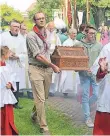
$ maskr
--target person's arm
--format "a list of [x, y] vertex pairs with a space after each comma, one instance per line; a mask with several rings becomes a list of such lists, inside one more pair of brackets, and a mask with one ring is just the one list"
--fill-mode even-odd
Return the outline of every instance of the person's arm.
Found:
[[11, 82], [8, 82], [6, 85], [7, 90], [8, 89], [12, 89], [10, 90], [14, 91], [14, 89]]
[[50, 60], [49, 60], [44, 56], [40, 53], [40, 49], [39, 48], [37, 44], [36, 46], [37, 43], [34, 37], [30, 36], [32, 37], [27, 37], [26, 41], [27, 43], [27, 48], [29, 48], [33, 54], [33, 57], [37, 58], [35, 59], [45, 64], [46, 65], [47, 65], [53, 69], [53, 71], [57, 73], [60, 72], [60, 68], [55, 65], [52, 63], [51, 62]]
[[45, 64], [46, 65], [47, 65], [52, 68], [55, 73], [59, 73], [61, 71], [59, 67], [52, 63], [45, 57], [42, 55], [40, 54], [36, 56], [36, 59], [41, 62]]
[[101, 71], [101, 68], [99, 68], [96, 76], [98, 80], [99, 79], [100, 79], [104, 78], [107, 73], [108, 72]]
[[18, 60], [19, 58], [15, 53], [10, 50], [10, 54], [9, 58], [13, 60]]
[[7, 82], [9, 83], [6, 85], [10, 86], [10, 88], [13, 92], [14, 90], [14, 88], [11, 82]]
[[105, 76], [108, 72], [108, 64], [106, 60], [106, 56], [105, 58], [100, 58], [99, 61], [99, 66], [100, 66], [97, 72], [97, 76], [96, 74], [97, 80], [100, 79], [104, 78]]

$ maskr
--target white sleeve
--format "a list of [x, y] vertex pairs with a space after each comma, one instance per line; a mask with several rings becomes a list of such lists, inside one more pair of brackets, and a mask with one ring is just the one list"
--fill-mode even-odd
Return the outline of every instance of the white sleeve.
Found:
[[16, 89], [16, 75], [17, 74], [13, 73], [13, 70], [11, 66], [12, 65], [6, 64], [6, 68], [7, 67], [9, 71], [8, 73], [9, 79], [9, 83], [10, 81], [13, 87], [15, 91]]
[[56, 36], [56, 44], [57, 46], [61, 46], [61, 42], [59, 37], [58, 36], [57, 34]]
[[20, 62], [24, 67], [26, 59], [27, 55], [27, 49], [26, 44], [26, 40], [25, 40], [22, 38], [20, 38], [21, 42], [20, 44], [21, 48], [20, 46], [20, 51], [18, 51], [17, 56], [19, 57], [20, 61]]
[[4, 33], [0, 34], [0, 46], [4, 46], [4, 39], [3, 34]]
[[63, 46], [67, 46], [68, 44], [67, 40], [63, 42]]
[[104, 58], [104, 57], [108, 58], [108, 52], [107, 48], [103, 48], [100, 53], [98, 57], [91, 68], [90, 68], [92, 73], [95, 75], [96, 75], [99, 68], [99, 64], [98, 63], [100, 58]]

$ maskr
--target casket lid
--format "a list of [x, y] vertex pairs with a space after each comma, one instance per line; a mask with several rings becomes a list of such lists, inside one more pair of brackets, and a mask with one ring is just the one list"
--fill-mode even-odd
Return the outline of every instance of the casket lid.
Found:
[[83, 47], [78, 47], [72, 46], [74, 47], [66, 46], [56, 46], [56, 47], [51, 57], [51, 61], [61, 69], [64, 70], [88, 70], [88, 63], [89, 59], [85, 52]]
[[77, 57], [85, 57], [86, 56], [87, 57], [84, 51], [84, 47], [79, 47], [71, 46], [73, 47], [69, 46], [56, 46], [56, 47], [52, 55], [54, 57], [74, 57], [72, 56]]

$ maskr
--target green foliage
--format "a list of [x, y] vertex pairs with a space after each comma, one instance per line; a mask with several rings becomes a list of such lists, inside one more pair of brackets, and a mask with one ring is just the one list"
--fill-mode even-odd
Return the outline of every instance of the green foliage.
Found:
[[[90, 2], [90, 7], [92, 11], [95, 22], [96, 27], [97, 29], [102, 22], [106, 22], [108, 18], [109, 16], [110, 18], [110, 11], [109, 13], [110, 9], [110, 0], [88, 0], [89, 4]], [[84, 11], [85, 15], [84, 13], [85, 19], [86, 21], [86, 13], [87, 9], [86, 4], [87, 0], [78, 0], [76, 1], [77, 7], [77, 12], [79, 10]], [[72, 1], [72, 4], [74, 4], [74, 0], [70, 0]]]
[[[93, 6], [101, 8], [106, 8], [106, 7], [110, 8], [110, 0], [88, 0], [92, 6]], [[77, 0], [77, 8], [81, 10], [81, 9], [84, 10], [85, 10], [86, 0]], [[73, 2], [75, 0], [72, 0], [72, 4]]]
[[[77, 0], [76, 5], [77, 3], [77, 9], [84, 10], [85, 9], [86, 1], [87, 0]], [[74, 0], [72, 0], [72, 4], [74, 4]]]
[[62, 0], [53, 0], [55, 1], [51, 0], [37, 0], [37, 2], [36, 6], [33, 10], [29, 12], [29, 17], [31, 20], [35, 12], [36, 13], [38, 11], [43, 11], [46, 15], [47, 22], [48, 21], [49, 21], [53, 19], [52, 12], [53, 9], [57, 9], [61, 8]]
[[1, 13], [1, 26], [5, 26], [9, 24], [9, 22], [13, 19], [15, 19], [19, 21], [23, 21], [23, 17], [21, 13], [17, 10], [16, 11], [13, 7], [6, 5], [8, 4], [2, 4], [0, 5]]
[[33, 24], [32, 20], [26, 19], [22, 22], [26, 25], [28, 31], [31, 31], [33, 27], [34, 23]]
[[28, 20], [26, 23], [27, 29], [29, 31], [31, 31], [33, 27], [33, 25], [34, 25], [32, 21]]
[[104, 8], [109, 7], [110, 9], [110, 0], [90, 0], [91, 5], [92, 5], [96, 6], [100, 8]]
[[[78, 135], [82, 134], [83, 135], [87, 132], [88, 132], [87, 128], [86, 127], [76, 126], [73, 124], [72, 123], [71, 119], [63, 114], [59, 111], [57, 111], [51, 107], [47, 105], [46, 106], [47, 122], [48, 122], [50, 133], [53, 135]], [[24, 106], [22, 107], [24, 108], [19, 110], [17, 109], [14, 110], [15, 116], [15, 123], [17, 128], [19, 132], [19, 135], [40, 135], [39, 130], [39, 126], [36, 124], [32, 123], [30, 116], [32, 108], [34, 103], [33, 100], [32, 100], [25, 98], [21, 98], [20, 101], [20, 105]]]

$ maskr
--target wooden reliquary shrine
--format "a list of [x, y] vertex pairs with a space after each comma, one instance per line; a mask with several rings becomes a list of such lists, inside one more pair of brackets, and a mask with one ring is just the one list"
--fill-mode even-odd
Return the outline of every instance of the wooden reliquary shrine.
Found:
[[51, 56], [51, 60], [52, 62], [63, 70], [79, 70], [77, 71], [82, 70], [88, 70], [88, 62], [89, 60], [87, 55], [85, 54], [84, 49], [83, 47], [74, 47], [60, 46], [56, 46], [56, 47], [52, 55]]

